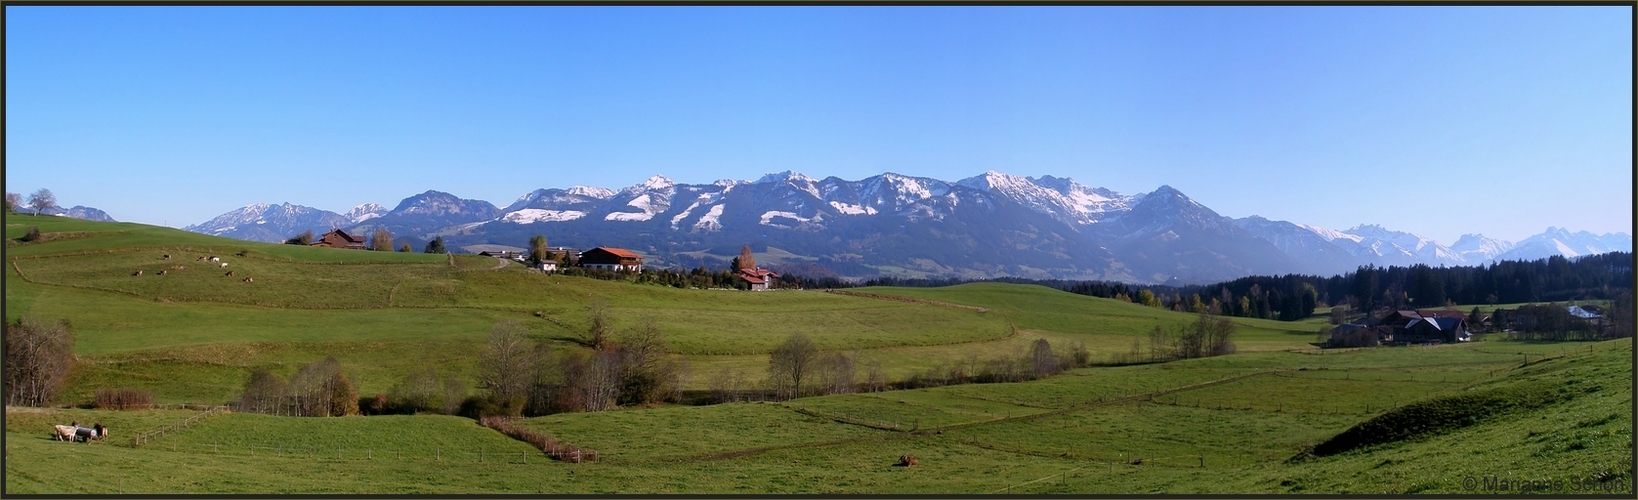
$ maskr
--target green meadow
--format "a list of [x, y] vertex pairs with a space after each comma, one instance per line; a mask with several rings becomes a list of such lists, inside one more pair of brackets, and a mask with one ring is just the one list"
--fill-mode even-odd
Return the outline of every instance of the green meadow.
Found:
[[[1235, 318], [1237, 354], [1153, 364], [1086, 367], [1030, 382], [973, 384], [700, 406], [665, 405], [525, 418], [514, 424], [599, 452], [600, 462], [566, 463], [466, 418], [438, 415], [303, 418], [234, 413], [214, 415], [136, 446], [132, 438], [194, 416], [193, 410], [102, 411], [77, 407], [6, 408], [6, 494], [361, 493], [886, 493], [977, 494], [1130, 493], [1487, 493], [1483, 477], [1559, 481], [1565, 490], [1534, 493], [1632, 493], [1632, 340], [1551, 343], [1492, 340], [1447, 346], [1324, 350], [1311, 346], [1323, 317], [1294, 322]], [[752, 382], [765, 376], [769, 351], [792, 333], [806, 334], [823, 349], [856, 353], [897, 380], [955, 363], [1021, 353], [1039, 338], [1061, 351], [1084, 345], [1095, 364], [1117, 359], [1154, 328], [1183, 325], [1195, 316], [1033, 286], [981, 283], [939, 288], [867, 288], [848, 292], [688, 290], [536, 273], [484, 257], [353, 251], [243, 242], [142, 225], [14, 215], [6, 218], [6, 320], [28, 315], [71, 321], [78, 363], [60, 400], [80, 406], [102, 388], [131, 387], [152, 391], [157, 403], [225, 404], [236, 397], [252, 370], [268, 369], [286, 377], [306, 363], [334, 355], [362, 395], [385, 391], [407, 372], [429, 366], [471, 382], [490, 326], [513, 319], [555, 349], [585, 349], [588, 306], [604, 307], [618, 330], [652, 320], [663, 331], [671, 355], [687, 362], [685, 389], [707, 390], [712, 373], [736, 369]], [[92, 444], [53, 442], [49, 426], [72, 421], [107, 424], [112, 437]], [[16, 243], [29, 226], [39, 226], [44, 242]], [[900, 454], [918, 457], [914, 467], [895, 466]], [[92, 481], [64, 471], [96, 471]], [[229, 267], [197, 259], [215, 255]]]

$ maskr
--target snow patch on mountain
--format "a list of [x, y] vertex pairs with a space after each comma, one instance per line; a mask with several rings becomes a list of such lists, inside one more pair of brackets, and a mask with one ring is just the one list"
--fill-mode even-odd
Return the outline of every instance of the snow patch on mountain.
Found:
[[874, 207], [854, 204], [849, 204], [831, 200], [828, 204], [844, 215], [875, 215], [877, 212]]
[[804, 218], [795, 213], [783, 211], [768, 211], [761, 215], [759, 224], [773, 227], [790, 228], [795, 226], [774, 223], [773, 219], [778, 218], [782, 218], [791, 219], [800, 223], [806, 223], [819, 221], [823, 214], [817, 214], [811, 218]]
[[585, 216], [587, 212], [537, 209], [521, 209], [507, 214], [502, 217], [503, 221], [521, 224], [527, 224], [539, 222], [557, 222], [575, 220]]
[[1299, 227], [1311, 231], [1327, 241], [1334, 242], [1339, 239], [1349, 241], [1357, 244], [1362, 242], [1364, 237], [1335, 230], [1316, 226], [1297, 223], [1292, 223]]
[[355, 207], [343, 215], [353, 224], [357, 224], [367, 220], [379, 217], [386, 214], [390, 211], [379, 204], [373, 203], [364, 203]]
[[711, 207], [693, 226], [693, 230], [714, 231], [718, 231], [722, 229], [719, 219], [725, 208], [726, 204], [719, 204]]

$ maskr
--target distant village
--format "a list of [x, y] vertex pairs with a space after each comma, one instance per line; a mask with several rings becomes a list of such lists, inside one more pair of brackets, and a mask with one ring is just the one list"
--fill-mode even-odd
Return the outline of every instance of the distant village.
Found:
[[1527, 304], [1511, 309], [1499, 308], [1485, 315], [1478, 307], [1467, 313], [1453, 309], [1392, 310], [1378, 318], [1366, 317], [1367, 323], [1343, 323], [1331, 328], [1326, 347], [1369, 347], [1381, 345], [1428, 345], [1472, 341], [1474, 333], [1500, 333], [1523, 340], [1567, 340], [1576, 335], [1598, 337], [1609, 326], [1605, 320], [1606, 309], [1594, 304]]
[[[544, 248], [538, 262], [532, 262], [530, 252], [509, 250], [483, 250], [476, 255], [516, 261], [541, 272], [565, 272], [573, 274], [577, 271], [591, 271], [607, 273], [641, 273], [644, 269], [644, 258], [636, 252], [627, 249], [601, 246], [586, 250], [558, 246]], [[730, 264], [727, 276], [735, 288], [752, 291], [765, 291], [779, 288], [780, 273], [758, 267], [748, 244]], [[340, 228], [315, 237], [307, 234], [290, 239], [287, 243], [321, 247], [365, 250], [375, 246], [361, 236], [350, 234]], [[426, 251], [430, 253], [446, 253], [440, 236], [429, 244]], [[692, 273], [697, 276], [707, 273], [703, 268]], [[391, 249], [390, 238], [384, 247]], [[409, 251], [407, 245], [399, 251]], [[717, 285], [725, 284], [712, 280]]]

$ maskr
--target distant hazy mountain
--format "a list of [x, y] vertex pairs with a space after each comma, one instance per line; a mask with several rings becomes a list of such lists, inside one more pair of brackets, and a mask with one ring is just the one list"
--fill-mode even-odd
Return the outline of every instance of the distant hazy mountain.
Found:
[[95, 208], [75, 205], [75, 206], [66, 210], [56, 207], [41, 211], [41, 214], [46, 215], [60, 216], [87, 220], [109, 222], [117, 222], [113, 218], [103, 211]]
[[[1340, 236], [1340, 232], [1323, 232], [1311, 227], [1284, 221], [1272, 221], [1256, 215], [1234, 220], [1236, 225], [1268, 241], [1292, 260], [1305, 274], [1324, 275], [1340, 274], [1352, 271], [1363, 265], [1377, 261], [1356, 254], [1348, 249], [1358, 241]], [[1333, 242], [1340, 237], [1345, 243], [1340, 244]]]
[[249, 205], [200, 224], [188, 226], [182, 229], [189, 231], [261, 242], [282, 242], [305, 231], [312, 231], [316, 235], [338, 228], [351, 227], [352, 221], [338, 213], [287, 203], [277, 205], [261, 203]]
[[[378, 216], [364, 218], [353, 228], [361, 234], [379, 227], [388, 228], [394, 235], [423, 235], [456, 228], [463, 225], [486, 222], [495, 219], [499, 214], [498, 209], [488, 201], [465, 199], [443, 192], [431, 190], [405, 199], [392, 210]], [[427, 236], [418, 239], [431, 239]]]
[[1481, 234], [1463, 234], [1454, 245], [1450, 245], [1450, 249], [1462, 257], [1464, 261], [1470, 264], [1478, 264], [1491, 261], [1514, 247], [1513, 243], [1507, 241], [1494, 239], [1485, 237]]
[[440, 235], [451, 249], [475, 245], [524, 246], [531, 235], [547, 235], [550, 245], [575, 247], [614, 246], [639, 251], [654, 266], [721, 267], [747, 243], [763, 251], [777, 248], [787, 265], [854, 278], [879, 275], [980, 278], [1006, 276], [1146, 282], [1211, 282], [1255, 274], [1338, 274], [1366, 265], [1459, 265], [1540, 250], [1584, 254], [1605, 248], [1631, 250], [1630, 237], [1620, 233], [1593, 238], [1583, 233], [1533, 238], [1517, 245], [1469, 234], [1449, 248], [1420, 235], [1365, 224], [1343, 231], [1252, 216], [1236, 220], [1224, 217], [1169, 186], [1132, 196], [1056, 177], [1020, 177], [992, 171], [954, 182], [886, 173], [855, 181], [829, 177], [820, 180], [789, 170], [752, 181], [722, 180], [708, 184], [680, 184], [659, 175], [620, 190], [585, 186], [533, 189], [505, 207], [431, 190], [405, 199], [390, 211], [374, 204], [362, 204], [344, 215], [298, 206], [253, 205], [187, 229], [260, 241], [279, 241], [310, 227], [340, 227], [362, 234], [384, 227], [399, 241], [416, 244]]
[[1571, 257], [1616, 251], [1631, 251], [1632, 246], [1631, 236], [1624, 233], [1609, 233], [1601, 236], [1585, 231], [1572, 233], [1565, 229], [1550, 226], [1543, 233], [1524, 239], [1505, 252], [1497, 256], [1497, 260], [1532, 260], [1557, 255]]

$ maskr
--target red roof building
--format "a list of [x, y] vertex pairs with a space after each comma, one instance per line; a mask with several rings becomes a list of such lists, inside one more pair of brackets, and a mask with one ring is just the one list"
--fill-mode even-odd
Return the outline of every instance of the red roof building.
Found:
[[365, 249], [365, 241], [360, 237], [351, 235], [340, 229], [336, 229], [323, 235], [310, 244], [310, 246], [356, 249]]
[[757, 291], [762, 291], [770, 289], [772, 283], [780, 277], [780, 275], [770, 270], [758, 268], [752, 269], [740, 269], [737, 274], [738, 278], [746, 282], [750, 286], [750, 290]]
[[581, 253], [579, 260], [581, 266], [590, 269], [605, 269], [619, 271], [640, 272], [643, 264], [643, 257], [635, 252], [625, 249], [610, 247], [597, 247]]

